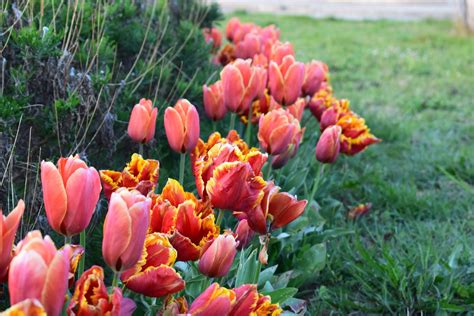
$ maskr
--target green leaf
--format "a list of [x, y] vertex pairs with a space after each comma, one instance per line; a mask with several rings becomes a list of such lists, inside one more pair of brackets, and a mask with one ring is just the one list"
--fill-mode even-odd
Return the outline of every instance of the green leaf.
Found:
[[242, 251], [240, 255], [240, 261], [235, 281], [235, 288], [243, 284], [257, 284], [257, 274], [259, 266], [258, 261], [256, 258], [257, 254], [257, 250], [255, 248], [250, 255], [246, 255], [247, 251]]
[[293, 297], [298, 291], [298, 290], [299, 289], [290, 287], [288, 288], [283, 288], [275, 290], [271, 292], [265, 292], [262, 294], [270, 296], [271, 298], [272, 303], [280, 303], [280, 304], [284, 302], [288, 299]]
[[259, 288], [263, 286], [267, 281], [271, 281], [270, 280], [274, 274], [278, 266], [279, 265], [275, 265], [275, 266], [270, 267], [260, 272], [258, 282], [258, 286]]
[[321, 271], [324, 267], [326, 263], [326, 257], [327, 255], [325, 242], [320, 244], [316, 244], [307, 250], [299, 253], [299, 257], [295, 266], [300, 267], [299, 271], [301, 271], [306, 274], [312, 274]]

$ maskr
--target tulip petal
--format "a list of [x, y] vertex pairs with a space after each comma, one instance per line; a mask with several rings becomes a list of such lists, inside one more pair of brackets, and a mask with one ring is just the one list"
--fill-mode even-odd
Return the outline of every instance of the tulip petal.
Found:
[[45, 208], [48, 221], [52, 228], [61, 234], [61, 225], [66, 214], [67, 208], [67, 197], [66, 192], [61, 175], [56, 167], [52, 162], [41, 162], [41, 178]]
[[148, 132], [146, 138], [146, 142], [149, 142], [154, 137], [156, 128], [156, 122], [158, 111], [157, 107], [152, 109], [151, 114], [148, 124], [147, 129]]
[[177, 110], [169, 106], [165, 111], [164, 122], [165, 129], [169, 145], [174, 151], [179, 152], [183, 152], [184, 138], [184, 132], [185, 134], [183, 123], [179, 114]]
[[141, 273], [134, 275], [125, 281], [126, 287], [135, 292], [151, 297], [161, 297], [170, 294], [176, 293], [184, 289], [185, 283], [179, 274], [172, 268], [165, 265], [160, 266], [155, 268], [151, 268]]
[[285, 97], [285, 104], [289, 105], [294, 103], [301, 94], [301, 89], [304, 79], [304, 64], [300, 62], [294, 62], [289, 68], [285, 75], [284, 81], [285, 81], [284, 93]]
[[133, 107], [131, 114], [127, 131], [129, 135], [134, 141], [139, 142], [145, 142], [148, 134], [148, 127], [150, 123], [150, 115], [145, 106], [141, 105], [142, 104], [138, 104]]
[[9, 213], [5, 219], [0, 209], [0, 282], [5, 281], [8, 271], [8, 266], [10, 262], [12, 255], [12, 248], [16, 233], [22, 216], [24, 212], [25, 206], [23, 200], [19, 200], [17, 205], [13, 211]]
[[245, 88], [243, 78], [241, 73], [238, 68], [232, 65], [228, 65], [222, 70], [221, 75], [223, 87], [224, 101], [225, 105], [229, 111], [233, 112], [237, 112], [242, 101], [245, 93]]
[[281, 72], [278, 66], [275, 62], [271, 61], [269, 66], [268, 73], [268, 88], [270, 91], [272, 96], [277, 102], [282, 103], [283, 103], [285, 92], [285, 82]]
[[286, 124], [276, 127], [270, 135], [270, 142], [271, 148], [270, 146], [268, 150], [269, 154], [273, 155], [277, 155], [282, 153], [286, 151], [292, 139], [293, 139], [296, 128], [294, 124]]
[[66, 246], [63, 251], [58, 251], [50, 265], [49, 265], [42, 293], [41, 300], [48, 315], [60, 315], [66, 297], [66, 293], [68, 285], [69, 267], [70, 248]]
[[192, 104], [186, 114], [186, 118], [185, 129], [186, 129], [184, 141], [184, 146], [188, 152], [193, 150], [196, 146], [200, 133], [200, 128], [199, 115], [197, 111]]

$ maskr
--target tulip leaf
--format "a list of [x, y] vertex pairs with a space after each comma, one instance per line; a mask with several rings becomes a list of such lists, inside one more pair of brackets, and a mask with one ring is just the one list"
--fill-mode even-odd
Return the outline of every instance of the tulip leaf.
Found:
[[297, 266], [304, 267], [303, 271], [312, 274], [320, 271], [324, 268], [326, 261], [326, 247], [325, 243], [319, 243], [321, 244], [316, 244], [311, 247], [299, 255]]
[[261, 287], [268, 281], [272, 278], [278, 266], [279, 265], [275, 265], [275, 266], [270, 267], [260, 272], [258, 280], [258, 284], [259, 288]]
[[188, 295], [194, 298], [195, 298], [199, 295], [206, 289], [210, 286], [210, 280], [207, 276], [199, 275], [201, 276], [197, 276], [186, 282], [186, 286], [185, 290]]
[[257, 258], [257, 251], [256, 249], [251, 252], [249, 256], [247, 251], [242, 251], [240, 255], [240, 260], [235, 282], [235, 287], [245, 284], [256, 284], [258, 276], [257, 271], [259, 268], [259, 264]]
[[272, 303], [280, 303], [280, 304], [284, 302], [288, 299], [293, 297], [298, 291], [298, 289], [296, 288], [289, 287], [287, 288], [283, 288], [275, 290], [271, 292], [266, 292], [262, 293], [262, 294], [270, 296], [271, 298]]

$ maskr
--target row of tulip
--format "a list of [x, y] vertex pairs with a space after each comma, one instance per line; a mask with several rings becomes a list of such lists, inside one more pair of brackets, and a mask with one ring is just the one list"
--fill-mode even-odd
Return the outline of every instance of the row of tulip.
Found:
[[[237, 252], [251, 246], [256, 236], [260, 234], [259, 259], [262, 265], [267, 263], [267, 247], [273, 231], [287, 225], [303, 214], [308, 201], [313, 199], [315, 185], [308, 200], [300, 200], [295, 196], [280, 189], [271, 178], [271, 168], [280, 168], [296, 155], [305, 131], [301, 124], [304, 111], [307, 107], [319, 121], [322, 133], [316, 147], [316, 159], [323, 163], [333, 163], [341, 152], [351, 156], [379, 140], [371, 134], [363, 119], [350, 110], [348, 101], [334, 98], [329, 82], [328, 67], [319, 60], [306, 64], [296, 61], [291, 44], [279, 42], [279, 31], [275, 26], [261, 27], [232, 18], [227, 25], [226, 34], [230, 43], [220, 50], [222, 35], [215, 29], [205, 30], [206, 39], [214, 45], [215, 61], [224, 64], [220, 80], [209, 86], [203, 85], [204, 111], [211, 120], [222, 120], [231, 111], [228, 136], [224, 137], [216, 131], [205, 141], [200, 138], [200, 122], [198, 110], [188, 100], [182, 99], [164, 112], [164, 127], [170, 148], [181, 155], [179, 181], [169, 178], [159, 194], [155, 193], [158, 184], [160, 165], [158, 160], [144, 158], [135, 153], [123, 170], [95, 170], [77, 156], [59, 159], [56, 166], [53, 162], [41, 162], [41, 179], [46, 216], [52, 229], [65, 237], [65, 245], [59, 250], [52, 240], [38, 231], [30, 232], [13, 247], [16, 232], [25, 208], [23, 201], [6, 217], [2, 216], [0, 247], [0, 276], [2, 281], [7, 281], [12, 307], [4, 314], [11, 315], [21, 311], [27, 315], [59, 315], [64, 310], [68, 315], [91, 314], [131, 315], [136, 307], [134, 301], [124, 296], [123, 289], [152, 298], [164, 298], [159, 313], [166, 315], [186, 314], [197, 315], [279, 315], [283, 310], [268, 297], [259, 293], [255, 284], [245, 284], [228, 289], [215, 282], [197, 296], [189, 306], [184, 296], [172, 297], [186, 289], [186, 281], [176, 269], [178, 262], [198, 262], [197, 268], [200, 273], [212, 279], [227, 276], [234, 262]], [[112, 286], [107, 290], [103, 268], [95, 265], [85, 270], [86, 231], [102, 192], [108, 201], [108, 208], [103, 227], [102, 252], [104, 261], [113, 272]], [[143, 99], [132, 109], [127, 135], [142, 146], [154, 138], [158, 110], [150, 100]], [[185, 162], [188, 154], [198, 196], [183, 189]], [[247, 126], [244, 141], [234, 129], [236, 116]], [[258, 124], [259, 149], [252, 147], [252, 124]], [[226, 210], [232, 215], [234, 227], [225, 226], [223, 220]], [[71, 238], [80, 234], [80, 245], [71, 245]]]

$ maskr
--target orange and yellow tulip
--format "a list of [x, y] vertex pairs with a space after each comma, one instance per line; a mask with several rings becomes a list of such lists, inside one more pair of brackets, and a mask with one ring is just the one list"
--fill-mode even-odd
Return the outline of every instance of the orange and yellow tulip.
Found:
[[158, 109], [152, 105], [152, 101], [147, 99], [142, 98], [133, 108], [131, 114], [128, 127], [128, 134], [135, 142], [142, 143], [146, 143], [150, 142], [153, 138], [155, 133], [156, 125], [156, 121]]
[[189, 314], [196, 316], [226, 315], [230, 313], [233, 305], [236, 301], [236, 296], [235, 292], [226, 288], [222, 287], [217, 283], [213, 283], [201, 294], [197, 297], [191, 305], [189, 310]]
[[136, 307], [135, 303], [130, 299], [123, 297], [121, 289], [117, 287], [113, 288], [113, 293], [109, 295], [104, 280], [104, 273], [102, 267], [98, 266], [93, 266], [84, 272], [77, 281], [75, 289], [66, 311], [67, 315], [71, 316], [78, 315], [102, 315], [125, 316], [131, 316]]
[[295, 138], [300, 137], [299, 134], [303, 133], [298, 120], [288, 111], [281, 109], [275, 109], [260, 117], [259, 124], [258, 138], [262, 149], [271, 155], [276, 155], [281, 154], [288, 150], [288, 147], [293, 143]]
[[324, 130], [320, 137], [316, 146], [316, 152], [315, 152], [317, 160], [323, 163], [333, 163], [336, 161], [340, 151], [340, 138], [342, 130], [340, 126], [334, 125]]
[[300, 62], [296, 62], [292, 55], [285, 56], [280, 64], [272, 60], [269, 65], [268, 76], [268, 87], [273, 98], [280, 104], [287, 105], [294, 104], [301, 93], [301, 89], [303, 84], [305, 71], [304, 64]]
[[207, 204], [199, 200], [191, 193], [185, 191], [177, 180], [169, 179], [159, 196], [154, 196], [153, 201], [153, 205], [151, 213], [150, 232], [157, 232], [169, 234], [172, 246], [177, 250], [177, 260], [183, 261], [198, 260], [203, 246], [219, 234], [219, 229], [215, 224], [215, 218], [212, 210]]
[[48, 316], [43, 306], [39, 300], [35, 299], [27, 299], [14, 305], [5, 311], [0, 313], [0, 316]]
[[343, 116], [336, 124], [342, 128], [341, 141], [341, 146], [340, 151], [345, 154], [351, 156], [356, 154], [364, 150], [370, 145], [371, 145], [382, 141], [375, 137], [370, 131], [366, 124], [364, 119], [351, 112], [352, 114]]
[[110, 200], [107, 214], [105, 218], [103, 233], [102, 251], [104, 260], [114, 272], [120, 272], [133, 267], [141, 257], [144, 244], [149, 223], [149, 214], [151, 203], [151, 199], [142, 195], [137, 191], [129, 191], [122, 188], [113, 193]]
[[319, 91], [323, 82], [327, 81], [328, 71], [328, 66], [324, 63], [320, 61], [313, 60], [309, 63], [305, 64], [305, 73], [304, 82], [302, 88], [303, 95], [308, 96], [312, 96]]
[[12, 249], [18, 227], [22, 216], [24, 212], [25, 206], [24, 202], [20, 199], [17, 205], [7, 216], [3, 215], [3, 212], [0, 208], [0, 283], [6, 281], [8, 274], [8, 270], [10, 262], [12, 258]]
[[208, 87], [207, 85], [203, 85], [203, 100], [205, 112], [207, 116], [211, 119], [215, 121], [220, 120], [224, 118], [227, 112], [227, 108], [225, 106], [224, 101], [222, 81], [218, 81]]
[[180, 99], [174, 107], [169, 107], [165, 110], [164, 121], [165, 130], [169, 145], [175, 152], [182, 153], [189, 152], [194, 149], [199, 138], [200, 130], [199, 115], [195, 107], [187, 99]]
[[10, 302], [12, 305], [23, 301], [27, 299], [36, 299], [40, 301], [48, 315], [56, 316], [60, 314], [63, 306], [68, 285], [70, 250], [69, 246], [65, 246], [63, 250], [57, 250], [53, 242], [49, 236], [43, 237], [39, 231], [33, 231], [28, 233], [23, 240], [19, 242], [15, 250], [15, 255], [11, 262], [9, 270], [8, 285], [10, 296]]
[[158, 160], [148, 159], [144, 159], [141, 155], [134, 153], [131, 158], [131, 160], [122, 171], [104, 170], [100, 170], [100, 176], [103, 184], [105, 196], [109, 199], [111, 194], [120, 188], [134, 189], [140, 192], [141, 194], [146, 195], [154, 190], [159, 178], [159, 169], [160, 165]]
[[160, 297], [178, 292], [184, 289], [185, 283], [179, 274], [172, 268], [177, 258], [177, 251], [171, 245], [166, 235], [158, 233], [147, 234], [141, 258], [133, 268], [124, 271], [121, 275], [121, 279], [127, 288], [135, 292], [151, 297]]
[[262, 95], [263, 95], [265, 86], [267, 79], [267, 71], [263, 68], [256, 66], [251, 66], [251, 60], [236, 59], [232, 64], [227, 64], [221, 72], [221, 80], [223, 85], [224, 103], [229, 111], [240, 114], [247, 112], [253, 100]]
[[220, 235], [212, 241], [207, 244], [202, 250], [201, 256], [199, 260], [199, 271], [205, 275], [211, 277], [223, 277], [229, 272], [237, 252], [236, 248], [238, 244], [234, 236], [230, 233], [226, 233], [221, 235]]
[[52, 228], [57, 232], [66, 236], [71, 236], [80, 233], [88, 226], [99, 198], [101, 187], [100, 178], [96, 169], [92, 167], [87, 167], [86, 163], [77, 156], [71, 157], [58, 159], [58, 168], [51, 162], [42, 161], [41, 166], [41, 178], [45, 208], [48, 221]]
[[315, 93], [309, 101], [308, 106], [311, 112], [315, 118], [319, 121], [321, 120], [321, 117], [324, 111], [335, 104], [337, 100], [333, 95], [331, 86], [325, 82], [323, 82], [319, 91]]
[[228, 316], [251, 315], [262, 315], [277, 316], [281, 314], [282, 310], [278, 304], [272, 304], [270, 296], [265, 296], [259, 293], [258, 293], [256, 285], [252, 284], [244, 284], [237, 288], [234, 288], [233, 290], [236, 296], [236, 300]]
[[352, 207], [347, 214], [348, 218], [353, 220], [366, 215], [371, 209], [372, 207], [372, 203], [367, 203], [365, 204], [360, 204], [355, 207]]

